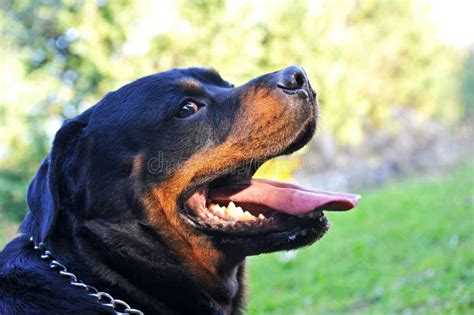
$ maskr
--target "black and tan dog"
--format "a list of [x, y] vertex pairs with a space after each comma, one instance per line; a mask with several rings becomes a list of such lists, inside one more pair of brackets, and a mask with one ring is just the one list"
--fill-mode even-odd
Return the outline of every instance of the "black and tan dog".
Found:
[[[240, 314], [244, 306], [245, 285], [244, 264], [245, 256], [295, 248], [313, 243], [327, 231], [328, 223], [321, 210], [346, 210], [356, 206], [359, 196], [310, 190], [298, 186], [274, 181], [251, 179], [257, 168], [269, 159], [296, 151], [309, 141], [315, 131], [318, 114], [316, 96], [302, 68], [295, 66], [261, 76], [237, 88], [223, 80], [215, 70], [199, 68], [177, 69], [142, 78], [107, 95], [97, 104], [75, 118], [66, 121], [56, 135], [50, 155], [43, 162], [29, 188], [27, 200], [30, 210], [20, 229], [21, 235], [7, 245], [0, 256], [0, 314], [83, 313], [87, 314], [125, 312], [127, 305], [110, 297], [124, 301], [131, 307], [147, 314]], [[98, 294], [92, 286], [105, 293]]]

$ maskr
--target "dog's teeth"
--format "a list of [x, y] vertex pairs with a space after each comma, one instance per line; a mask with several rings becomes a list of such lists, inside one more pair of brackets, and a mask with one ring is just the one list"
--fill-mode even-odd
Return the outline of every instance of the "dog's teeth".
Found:
[[256, 219], [252, 214], [247, 211], [245, 211], [243, 215], [240, 218], [245, 221], [253, 220]]
[[232, 202], [231, 201], [225, 210], [225, 215], [233, 219], [239, 219], [243, 214], [244, 213], [242, 208], [240, 207], [234, 206], [236, 205]]
[[212, 204], [209, 206], [209, 210], [210, 209], [214, 211], [221, 211], [221, 207], [217, 204]]
[[[236, 216], [240, 216], [244, 214], [242, 213], [244, 213], [242, 208], [240, 207], [234, 207], [234, 208], [230, 210], [233, 215]], [[228, 210], [229, 212], [229, 207]]]
[[[208, 214], [211, 218], [219, 218], [228, 220], [233, 221], [256, 221], [257, 217], [253, 215], [249, 212], [243, 210], [241, 206], [236, 206], [234, 202], [231, 201], [227, 206], [222, 206], [222, 207], [218, 204], [212, 203], [208, 205], [208, 209], [211, 210]], [[258, 217], [259, 220], [267, 219], [263, 214], [259, 214]]]
[[240, 207], [236, 207], [238, 208], [235, 208], [234, 212], [237, 218], [242, 216], [244, 213], [243, 209]]
[[226, 207], [221, 207], [217, 205], [218, 206], [214, 208], [214, 212], [213, 214], [218, 217], [221, 218], [226, 218], [227, 214], [226, 213]]

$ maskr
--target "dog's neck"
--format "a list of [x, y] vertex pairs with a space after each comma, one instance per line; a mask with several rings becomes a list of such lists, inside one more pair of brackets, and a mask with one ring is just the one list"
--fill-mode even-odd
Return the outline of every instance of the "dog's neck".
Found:
[[[222, 307], [226, 314], [240, 314], [244, 298], [245, 290], [243, 278], [245, 271], [245, 257], [226, 254], [222, 249], [218, 249], [208, 237], [202, 234], [192, 232], [188, 230], [184, 234], [176, 229], [173, 229], [171, 225], [160, 225], [160, 234], [166, 244], [172, 253], [178, 253], [175, 257], [181, 264], [186, 273], [191, 274], [198, 285], [217, 303]], [[153, 231], [157, 231], [157, 228], [149, 227]]]
[[[243, 281], [244, 266], [243, 261], [228, 268], [223, 267], [223, 261], [213, 261], [214, 266], [203, 267], [202, 271], [213, 276], [204, 280], [198, 275], [188, 276], [192, 271], [188, 263], [179, 259], [168, 246], [166, 241], [160, 238], [153, 229], [135, 223], [128, 225], [97, 221], [90, 221], [77, 231], [74, 243], [66, 244], [66, 239], [50, 241], [53, 252], [58, 253], [58, 259], [79, 276], [83, 281], [111, 294], [115, 297], [125, 299], [132, 307], [140, 309], [146, 313], [155, 313], [159, 311], [177, 309], [181, 312], [188, 313], [227, 314], [240, 314], [244, 292]], [[199, 260], [198, 255], [193, 258]]]

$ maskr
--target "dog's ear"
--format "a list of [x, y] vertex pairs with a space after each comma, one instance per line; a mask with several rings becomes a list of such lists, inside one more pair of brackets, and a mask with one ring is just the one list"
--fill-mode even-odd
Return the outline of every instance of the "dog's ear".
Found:
[[55, 136], [50, 154], [44, 160], [28, 188], [27, 201], [30, 210], [35, 222], [36, 229], [40, 230], [35, 233], [40, 239], [38, 241], [44, 242], [54, 227], [58, 213], [61, 207], [60, 185], [64, 182], [62, 177], [63, 175], [64, 166], [73, 154], [86, 123], [78, 117], [66, 120]]

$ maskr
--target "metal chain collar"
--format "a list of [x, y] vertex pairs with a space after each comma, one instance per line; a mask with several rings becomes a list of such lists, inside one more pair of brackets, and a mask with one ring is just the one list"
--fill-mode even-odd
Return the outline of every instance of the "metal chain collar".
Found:
[[139, 310], [131, 308], [127, 303], [123, 301], [118, 299], [114, 299], [111, 295], [105, 292], [101, 292], [93, 286], [86, 284], [82, 281], [78, 279], [76, 275], [69, 271], [67, 269], [65, 266], [56, 260], [55, 260], [50, 251], [46, 249], [45, 245], [41, 241], [38, 245], [34, 243], [33, 237], [30, 237], [30, 241], [31, 241], [33, 245], [35, 250], [39, 250], [41, 259], [49, 262], [49, 267], [52, 269], [58, 270], [61, 275], [69, 279], [71, 286], [78, 287], [84, 289], [89, 292], [89, 295], [95, 297], [100, 304], [107, 307], [114, 309], [115, 314], [138, 314], [143, 315], [144, 313]]

